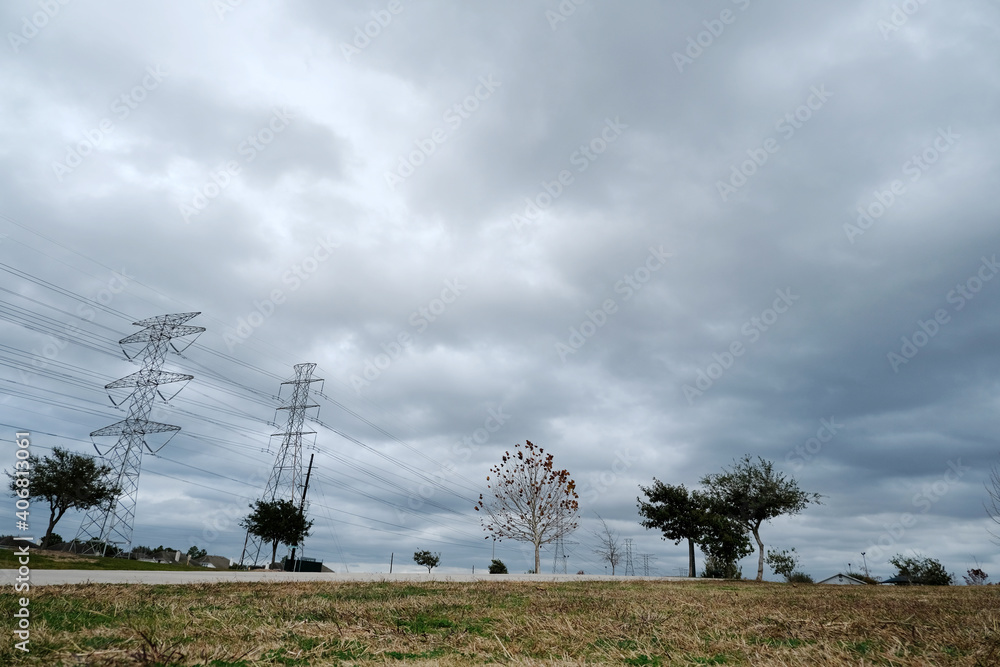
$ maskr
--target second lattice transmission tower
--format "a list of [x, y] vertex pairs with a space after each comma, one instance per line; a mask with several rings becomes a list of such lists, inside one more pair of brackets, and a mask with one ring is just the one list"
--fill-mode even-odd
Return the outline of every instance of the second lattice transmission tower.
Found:
[[[323, 380], [311, 376], [317, 364], [311, 363], [294, 365], [295, 378], [282, 383], [282, 387], [287, 385], [291, 387], [291, 396], [287, 403], [277, 409], [289, 411], [284, 432], [271, 435], [282, 438], [271, 474], [261, 500], [268, 502], [279, 500], [288, 500], [298, 505], [303, 497], [304, 486], [302, 442], [305, 435], [315, 435], [315, 431], [303, 431], [307, 410], [320, 407], [309, 403], [310, 384]], [[251, 563], [256, 566], [264, 541], [248, 531], [240, 564]]]

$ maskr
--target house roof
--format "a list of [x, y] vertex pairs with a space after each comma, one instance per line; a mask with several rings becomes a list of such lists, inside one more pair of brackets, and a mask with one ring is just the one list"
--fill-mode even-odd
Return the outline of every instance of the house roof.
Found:
[[840, 573], [832, 576], [818, 582], [818, 584], [866, 584], [866, 582], [846, 574]]
[[213, 567], [217, 569], [228, 569], [231, 565], [231, 559], [222, 556], [212, 555], [207, 555], [198, 559], [192, 559], [191, 563], [209, 567]]

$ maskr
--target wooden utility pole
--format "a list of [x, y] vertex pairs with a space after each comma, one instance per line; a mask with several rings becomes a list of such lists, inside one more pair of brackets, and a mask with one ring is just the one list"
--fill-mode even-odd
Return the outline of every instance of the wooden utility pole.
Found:
[[[306, 495], [308, 489], [314, 457], [314, 453], [311, 453], [303, 490], [302, 498], [300, 504], [300, 513], [304, 513], [304, 507]], [[291, 556], [293, 564], [293, 571], [301, 571], [300, 564], [295, 560], [296, 548], [292, 547]]]

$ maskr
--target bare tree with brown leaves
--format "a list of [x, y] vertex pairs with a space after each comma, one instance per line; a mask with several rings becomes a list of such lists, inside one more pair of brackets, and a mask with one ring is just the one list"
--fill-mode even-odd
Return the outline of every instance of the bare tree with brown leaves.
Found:
[[475, 509], [483, 512], [482, 522], [484, 529], [497, 539], [507, 538], [533, 544], [535, 560], [534, 573], [540, 570], [539, 548], [571, 533], [577, 528], [578, 496], [575, 490], [575, 484], [567, 470], [555, 470], [552, 456], [528, 440], [524, 446], [516, 444], [515, 453], [505, 452], [501, 464], [493, 467], [487, 479], [493, 498], [487, 502], [481, 494]]

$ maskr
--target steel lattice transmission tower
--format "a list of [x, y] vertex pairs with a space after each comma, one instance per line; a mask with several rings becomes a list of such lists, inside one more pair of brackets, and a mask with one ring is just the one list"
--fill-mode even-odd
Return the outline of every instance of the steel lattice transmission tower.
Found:
[[[302, 440], [304, 435], [315, 435], [316, 431], [302, 431], [307, 410], [320, 407], [309, 403], [310, 384], [323, 381], [312, 376], [316, 363], [303, 363], [294, 366], [295, 378], [282, 383], [282, 387], [289, 384], [292, 388], [292, 393], [288, 402], [277, 410], [288, 410], [288, 417], [284, 432], [272, 434], [272, 437], [282, 436], [282, 440], [262, 500], [266, 502], [272, 502], [276, 500], [288, 500], [296, 504], [302, 501], [304, 486]], [[261, 539], [248, 531], [240, 561], [240, 567], [250, 558], [256, 567], [263, 543]]]
[[[561, 535], [554, 542], [553, 574], [567, 574], [567, 566], [568, 556], [565, 551], [566, 544], [573, 546], [579, 543], [565, 540]], [[562, 524], [561, 517], [557, 519], [557, 533], [561, 533]]]
[[[155, 453], [163, 444], [155, 450], [146, 442], [146, 434], [170, 433], [172, 438], [181, 427], [150, 421], [148, 417], [155, 397], [167, 400], [159, 390], [159, 385], [191, 380], [194, 376], [161, 371], [168, 348], [178, 353], [183, 352], [172, 343], [172, 339], [205, 332], [203, 327], [190, 326], [183, 324], [201, 313], [195, 312], [152, 317], [132, 324], [146, 328], [118, 341], [125, 356], [133, 361], [141, 354], [141, 370], [104, 386], [106, 390], [131, 388], [127, 419], [90, 433], [91, 437], [118, 436], [117, 443], [104, 453], [95, 447], [111, 468], [110, 481], [121, 489], [118, 496], [107, 509], [95, 508], [86, 513], [76, 539], [87, 544], [84, 552], [106, 554], [108, 545], [113, 545], [123, 552], [130, 552], [142, 456], [144, 447]], [[125, 346], [145, 342], [141, 353], [129, 356]]]
[[633, 542], [632, 538], [627, 538], [624, 540], [625, 544], [625, 569], [624, 576], [635, 576], [632, 547]]
[[558, 537], [555, 542], [553, 569], [553, 574], [567, 574], [567, 567], [564, 541], [562, 537]]

